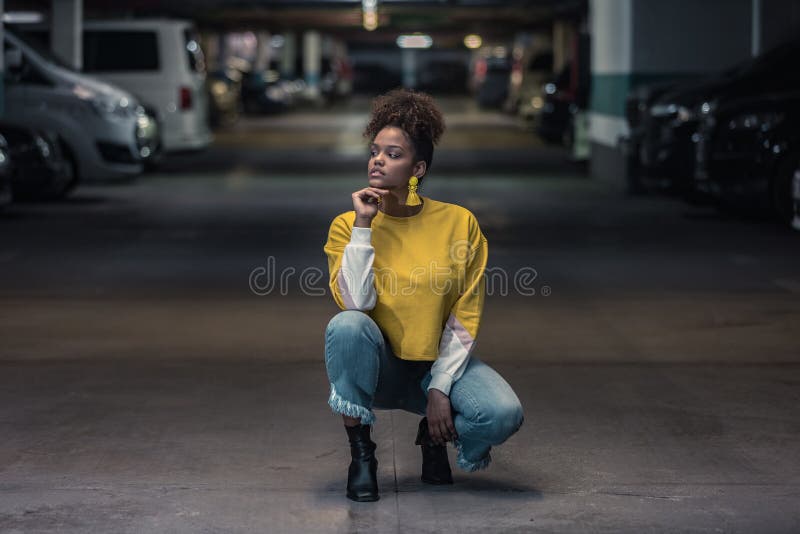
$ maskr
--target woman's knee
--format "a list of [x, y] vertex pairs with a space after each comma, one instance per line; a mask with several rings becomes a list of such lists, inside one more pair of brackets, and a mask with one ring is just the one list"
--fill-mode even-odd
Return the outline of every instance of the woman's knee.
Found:
[[496, 403], [490, 411], [490, 431], [493, 444], [499, 444], [505, 441], [519, 430], [524, 421], [524, 415], [522, 407], [518, 399], [509, 399]]
[[371, 329], [375, 322], [365, 313], [357, 310], [342, 310], [331, 318], [326, 328], [326, 341], [335, 336], [357, 336]]
[[336, 358], [355, 356], [363, 354], [368, 346], [376, 347], [379, 341], [377, 338], [382, 336], [378, 327], [368, 315], [358, 310], [344, 310], [333, 316], [326, 327], [325, 338], [325, 351], [326, 361]]

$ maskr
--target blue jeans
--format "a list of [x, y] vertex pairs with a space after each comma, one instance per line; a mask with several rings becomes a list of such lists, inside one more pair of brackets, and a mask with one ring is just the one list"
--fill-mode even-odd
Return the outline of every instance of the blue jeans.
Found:
[[[331, 318], [326, 330], [325, 361], [330, 384], [329, 404], [335, 412], [361, 419], [362, 424], [372, 424], [376, 420], [372, 408], [399, 409], [425, 416], [427, 403], [427, 387], [432, 377], [430, 371], [433, 361], [408, 361], [397, 358], [379, 327], [367, 314], [354, 310], [345, 310]], [[454, 442], [457, 452], [457, 465], [466, 472], [489, 467], [491, 446], [503, 443], [519, 429], [524, 419], [521, 403], [509, 384], [494, 370], [472, 355], [470, 361], [460, 379], [453, 384], [450, 393], [450, 400], [454, 415], [454, 423], [458, 437]]]

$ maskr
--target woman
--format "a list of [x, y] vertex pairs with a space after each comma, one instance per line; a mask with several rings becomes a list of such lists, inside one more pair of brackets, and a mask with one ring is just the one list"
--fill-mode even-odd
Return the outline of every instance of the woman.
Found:
[[331, 292], [342, 311], [332, 318], [326, 329], [325, 358], [330, 385], [329, 406], [343, 417], [353, 456], [348, 472], [347, 497], [357, 501], [378, 501], [376, 446], [369, 436], [375, 417], [372, 408], [401, 409], [423, 416], [415, 443], [422, 448], [422, 481], [433, 484], [452, 484], [445, 442], [452, 441], [457, 449], [457, 465], [468, 472], [488, 467], [491, 447], [501, 443], [518, 430], [524, 420], [520, 401], [505, 380], [473, 354], [484, 301], [488, 246], [474, 215], [464, 208], [417, 195], [417, 188], [430, 169], [434, 147], [445, 129], [442, 115], [430, 95], [399, 89], [376, 98], [364, 136], [371, 141], [368, 168], [369, 186], [352, 193], [353, 209], [334, 218], [324, 249], [328, 257]]

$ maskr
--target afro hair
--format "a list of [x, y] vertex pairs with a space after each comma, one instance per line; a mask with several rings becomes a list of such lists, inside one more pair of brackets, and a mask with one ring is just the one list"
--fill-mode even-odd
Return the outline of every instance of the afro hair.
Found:
[[406, 89], [395, 89], [373, 99], [371, 117], [363, 133], [364, 137], [372, 141], [382, 129], [388, 126], [394, 126], [403, 130], [410, 140], [414, 147], [416, 157], [426, 161], [427, 167], [430, 168], [433, 154], [433, 145], [437, 144], [445, 130], [445, 125], [443, 115], [431, 96], [425, 93]]

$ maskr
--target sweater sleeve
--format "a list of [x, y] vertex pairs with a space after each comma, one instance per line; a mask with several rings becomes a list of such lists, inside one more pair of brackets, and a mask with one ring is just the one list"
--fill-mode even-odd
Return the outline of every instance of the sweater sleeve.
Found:
[[470, 246], [465, 273], [464, 290], [452, 307], [440, 340], [438, 356], [431, 369], [432, 379], [427, 389], [437, 389], [449, 396], [451, 387], [462, 375], [467, 366], [471, 354], [475, 346], [481, 320], [485, 296], [485, 272], [488, 256], [488, 242], [481, 232], [476, 220], [472, 219], [472, 224], [475, 230], [470, 238]]
[[334, 299], [338, 306], [344, 310], [352, 309], [366, 311], [374, 308], [377, 298], [374, 282], [373, 264], [374, 260], [374, 248], [371, 244], [371, 228], [351, 227], [341, 215], [335, 219], [331, 225], [327, 241], [324, 248], [328, 258], [329, 274], [329, 286]]

